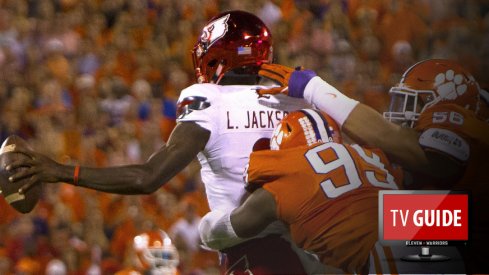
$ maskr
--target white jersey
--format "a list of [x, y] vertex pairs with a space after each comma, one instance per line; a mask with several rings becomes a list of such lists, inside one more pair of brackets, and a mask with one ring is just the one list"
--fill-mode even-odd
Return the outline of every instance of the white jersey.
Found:
[[288, 112], [309, 107], [302, 99], [297, 99], [281, 95], [259, 98], [255, 91], [259, 86], [242, 85], [224, 86], [212, 84], [195, 84], [183, 90], [179, 99], [179, 109], [186, 109], [177, 119], [178, 122], [191, 121], [210, 131], [210, 137], [203, 151], [198, 154], [198, 158], [202, 167], [201, 172], [202, 179], [205, 185], [208, 202], [211, 210], [220, 209], [233, 209], [239, 205], [244, 191], [243, 174], [256, 140], [263, 138], [270, 138], [273, 130], [279, 122]]

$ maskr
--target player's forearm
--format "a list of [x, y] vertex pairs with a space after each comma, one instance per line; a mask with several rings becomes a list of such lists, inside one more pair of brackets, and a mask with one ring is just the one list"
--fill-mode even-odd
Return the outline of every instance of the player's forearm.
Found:
[[126, 166], [103, 168], [80, 167], [78, 178], [79, 179], [75, 180], [74, 171], [74, 167], [69, 167], [64, 169], [71, 171], [71, 176], [67, 172], [63, 172], [67, 178], [61, 180], [75, 185], [109, 193], [126, 194], [148, 194], [153, 192], [165, 182], [163, 178], [158, 180], [151, 177], [151, 172], [143, 165], [132, 165], [130, 166]]
[[167, 144], [158, 151], [154, 153], [146, 163], [139, 165], [132, 165], [99, 169], [82, 167], [80, 170], [77, 185], [101, 191], [122, 194], [148, 194], [154, 192], [187, 166], [204, 147], [210, 135], [208, 131], [193, 123], [180, 123], [175, 127]]
[[318, 77], [314, 77], [307, 85], [304, 92], [304, 98], [309, 102], [332, 117], [340, 126], [345, 133], [356, 142], [381, 149], [388, 155], [390, 159], [413, 171], [425, 171], [428, 166], [428, 161], [423, 151], [419, 145], [417, 133], [412, 129], [403, 128], [384, 119], [381, 114], [366, 105], [347, 97], [335, 88]]
[[277, 208], [274, 196], [269, 192], [263, 188], [259, 188], [249, 195], [242, 205], [233, 210], [230, 216], [230, 222], [236, 235], [243, 238], [249, 238], [257, 235], [273, 222], [279, 218], [276, 216]]
[[449, 180], [455, 178], [460, 172], [460, 167], [451, 161], [447, 161], [445, 157], [439, 158], [427, 154], [419, 144], [419, 134], [413, 128], [405, 128], [390, 122], [385, 119], [375, 110], [363, 104], [358, 104], [353, 110], [343, 125], [343, 131], [356, 142], [381, 149], [389, 158], [393, 162], [401, 165], [407, 170], [432, 177], [434, 179], [444, 179], [447, 184]]
[[435, 170], [430, 168], [430, 164], [418, 142], [418, 135], [412, 128], [403, 128], [384, 119], [382, 115], [368, 106], [345, 96], [339, 91], [318, 77], [314, 77], [307, 85], [304, 92], [304, 98], [310, 103], [329, 114], [340, 126], [345, 133], [357, 143], [379, 148], [385, 152], [389, 157], [393, 161], [412, 171], [427, 173], [431, 173]]
[[[146, 163], [138, 165], [131, 165], [115, 167], [101, 168], [80, 167], [78, 178], [76, 185], [100, 191], [121, 194], [148, 194], [155, 191], [172, 178], [180, 171], [184, 169], [194, 158], [197, 153], [193, 150], [188, 150], [188, 147], [172, 145], [167, 145], [151, 157]], [[72, 177], [70, 183], [74, 183], [74, 177]]]
[[416, 131], [410, 128], [403, 128], [384, 119], [378, 112], [366, 105], [362, 104], [358, 104], [352, 111], [343, 125], [342, 130], [356, 142], [381, 149], [388, 155], [391, 160], [402, 165], [412, 171], [419, 171], [424, 170], [428, 165], [428, 161], [423, 151], [418, 142], [418, 135]]

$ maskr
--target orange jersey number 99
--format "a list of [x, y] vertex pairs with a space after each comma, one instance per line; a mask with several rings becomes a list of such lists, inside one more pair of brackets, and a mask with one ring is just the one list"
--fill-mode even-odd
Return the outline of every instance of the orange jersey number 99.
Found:
[[369, 184], [375, 187], [385, 189], [398, 189], [393, 176], [389, 172], [386, 168], [386, 163], [383, 163], [379, 156], [372, 152], [362, 148], [358, 145], [349, 146], [336, 143], [325, 143], [310, 150], [304, 155], [313, 169], [318, 174], [324, 174], [325, 178], [320, 184], [322, 189], [328, 198], [335, 198], [345, 193], [358, 188], [364, 184]]

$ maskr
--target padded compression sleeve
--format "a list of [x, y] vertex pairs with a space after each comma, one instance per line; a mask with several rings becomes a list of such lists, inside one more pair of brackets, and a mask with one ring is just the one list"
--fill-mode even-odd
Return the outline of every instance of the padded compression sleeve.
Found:
[[199, 225], [199, 231], [202, 241], [204, 245], [212, 249], [221, 250], [235, 245], [245, 240], [237, 236], [233, 228], [230, 220], [231, 210], [226, 211], [222, 210], [215, 210], [206, 214], [202, 219]]

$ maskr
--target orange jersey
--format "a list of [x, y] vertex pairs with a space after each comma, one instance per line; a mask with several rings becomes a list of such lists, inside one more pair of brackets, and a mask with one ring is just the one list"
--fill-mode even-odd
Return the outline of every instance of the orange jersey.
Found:
[[[440, 104], [429, 108], [422, 113], [419, 118], [415, 129], [421, 133], [420, 140], [420, 145], [425, 148], [438, 151], [466, 164], [475, 159], [475, 151], [483, 150], [488, 151], [489, 147], [489, 124], [479, 119], [475, 113], [460, 106], [453, 104]], [[476, 159], [479, 161], [483, 159]]]
[[473, 271], [480, 274], [480, 268], [486, 265], [488, 255], [487, 248], [489, 244], [489, 216], [487, 212], [489, 205], [489, 124], [477, 117], [475, 113], [453, 104], [440, 104], [429, 108], [422, 113], [417, 124], [416, 130], [420, 132], [420, 145], [426, 149], [450, 156], [465, 166], [464, 174], [453, 187], [453, 189], [469, 190], [471, 195], [471, 211], [472, 215], [470, 231], [469, 262], [469, 273]]
[[377, 240], [378, 232], [378, 190], [383, 189], [397, 189], [396, 180], [392, 168], [383, 154], [365, 149], [357, 145], [346, 145], [330, 142], [314, 145], [310, 147], [305, 146], [276, 151], [259, 151], [251, 154], [247, 175], [247, 183], [252, 184], [268, 182], [262, 186], [273, 195], [276, 201], [278, 218], [289, 225], [292, 238], [303, 249], [316, 253], [324, 264], [341, 268], [348, 272], [361, 272], [367, 262], [370, 251]]
[[416, 128], [421, 134], [419, 141], [421, 146], [426, 150], [435, 151], [453, 158], [465, 166], [464, 174], [461, 180], [457, 182], [454, 188], [461, 189], [470, 190], [474, 199], [484, 195], [489, 200], [489, 162], [489, 124], [477, 118], [474, 112], [453, 104], [441, 104], [432, 107], [423, 112], [419, 118]]

